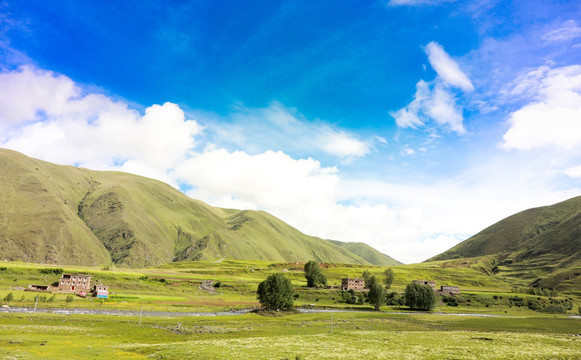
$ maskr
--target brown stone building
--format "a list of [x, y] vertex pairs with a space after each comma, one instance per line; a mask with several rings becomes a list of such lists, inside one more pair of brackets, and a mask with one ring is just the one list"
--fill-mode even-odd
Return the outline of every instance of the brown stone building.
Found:
[[443, 295], [454, 296], [459, 294], [459, 287], [457, 286], [441, 286], [440, 290], [438, 290], [438, 294], [441, 295]]
[[436, 292], [436, 288], [435, 281], [431, 280], [432, 281], [422, 280], [415, 280], [412, 282], [418, 284], [431, 287], [434, 291], [435, 292]]
[[341, 289], [342, 290], [363, 290], [364, 288], [364, 281], [365, 280], [356, 278], [357, 279], [346, 278], [342, 278]]
[[85, 292], [85, 293], [90, 292], [91, 288], [90, 281], [91, 283], [91, 276], [83, 274], [63, 274], [59, 281], [59, 285], [58, 287], [59, 291], [76, 293]]

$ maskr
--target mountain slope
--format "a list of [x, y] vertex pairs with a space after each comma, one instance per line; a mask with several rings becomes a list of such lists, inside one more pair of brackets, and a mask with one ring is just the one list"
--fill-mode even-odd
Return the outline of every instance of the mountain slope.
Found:
[[333, 243], [346, 249], [352, 253], [356, 254], [365, 259], [371, 263], [375, 265], [390, 266], [401, 265], [402, 263], [394, 259], [389, 256], [382, 253], [370, 246], [364, 243], [358, 242], [344, 242], [333, 240], [328, 240]]
[[494, 260], [490, 263], [494, 271], [504, 276], [510, 276], [523, 280], [524, 284], [545, 287], [566, 286], [579, 288], [581, 284], [581, 197], [576, 197], [553, 205], [530, 209], [511, 216], [487, 228], [470, 238], [443, 253], [426, 261], [436, 261], [489, 256]]
[[112, 263], [130, 266], [150, 266], [180, 260], [196, 260], [221, 258], [260, 259], [279, 261], [306, 261], [311, 259], [326, 262], [366, 264], [375, 264], [376, 258], [360, 256], [332, 242], [306, 235], [271, 215], [264, 212], [214, 208], [200, 201], [194, 200], [168, 185], [158, 181], [120, 172], [99, 172], [67, 166], [60, 166], [29, 158], [16, 152], [0, 149], [0, 254], [5, 259], [68, 264], [104, 265]]

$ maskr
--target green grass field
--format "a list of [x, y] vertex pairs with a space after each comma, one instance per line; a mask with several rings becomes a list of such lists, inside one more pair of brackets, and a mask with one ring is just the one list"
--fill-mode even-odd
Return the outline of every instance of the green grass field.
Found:
[[[307, 289], [301, 264], [266, 261], [225, 260], [218, 262], [209, 261], [174, 263], [147, 269], [104, 269], [7, 262], [0, 264], [0, 300], [12, 293], [11, 307], [32, 306], [37, 295], [45, 298], [37, 304], [38, 308], [76, 308], [145, 311], [140, 326], [139, 316], [67, 315], [48, 313], [0, 313], [0, 359], [75, 359], [96, 358], [113, 359], [379, 359], [387, 358], [418, 359], [581, 359], [581, 319], [533, 311], [512, 301], [511, 283], [473, 267], [445, 267], [435, 263], [394, 266], [395, 280], [391, 290], [401, 293], [410, 281], [420, 278], [437, 280], [437, 285], [459, 285], [461, 290], [457, 308], [440, 303], [432, 313], [416, 314], [401, 306], [382, 306], [382, 312], [373, 312], [369, 304], [356, 305], [344, 303], [339, 289]], [[268, 317], [251, 313], [242, 315], [158, 317], [147, 315], [147, 311], [201, 312], [257, 307], [256, 289], [259, 282], [283, 269], [295, 287], [297, 306], [336, 309], [333, 313], [305, 313], [276, 317]], [[105, 301], [75, 297], [72, 302], [66, 302], [67, 294], [47, 294], [17, 290], [32, 284], [50, 284], [58, 280], [60, 275], [46, 273], [48, 268], [62, 268], [65, 273], [89, 273], [94, 280], [110, 286], [111, 299]], [[381, 279], [386, 267], [330, 264], [324, 271], [331, 286], [338, 285], [342, 276], [358, 277], [367, 269]], [[574, 293], [563, 292], [557, 298], [572, 303], [568, 315], [577, 314], [581, 301]], [[213, 294], [198, 288], [204, 279], [222, 284]], [[529, 301], [550, 301], [547, 297], [518, 294], [524, 305]], [[494, 314], [498, 316], [469, 316], [460, 314]], [[346, 307], [360, 312], [342, 312]]]
[[[237, 316], [164, 318], [160, 317], [144, 317], [140, 326], [138, 317], [122, 316], [31, 314], [12, 314], [0, 316], [0, 357], [4, 359], [84, 359], [88, 358], [127, 359], [301, 359], [382, 359], [386, 358], [417, 359], [581, 359], [581, 339], [578, 334], [581, 324], [581, 320], [558, 316], [484, 317], [371, 313], [325, 313], [321, 314], [299, 314], [282, 317], [265, 317], [254, 314]], [[333, 316], [333, 327], [331, 333], [331, 316]]]

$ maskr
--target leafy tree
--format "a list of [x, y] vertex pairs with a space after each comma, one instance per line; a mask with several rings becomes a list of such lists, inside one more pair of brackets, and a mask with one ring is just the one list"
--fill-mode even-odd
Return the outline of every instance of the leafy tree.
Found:
[[435, 307], [436, 303], [436, 297], [435, 293], [432, 288], [428, 286], [415, 283], [411, 283], [406, 286], [404, 297], [405, 299], [405, 305], [412, 309], [421, 310], [429, 310]]
[[367, 270], [366, 270], [362, 273], [362, 277], [364, 281], [366, 289], [367, 288], [369, 288], [371, 284], [370, 281], [370, 280], [372, 277], [371, 273]]
[[391, 286], [394, 280], [395, 276], [392, 269], [391, 268], [387, 268], [389, 269], [386, 269], [384, 274], [385, 276], [385, 281], [386, 289], [390, 289]]
[[72, 302], [74, 299], [75, 298], [71, 295], [68, 295], [65, 299], [65, 301], [67, 304]]
[[304, 269], [305, 277], [307, 280], [307, 287], [326, 286], [327, 282], [327, 278], [322, 272], [317, 262], [312, 260], [305, 264]]
[[6, 295], [3, 300], [7, 303], [10, 303], [13, 299], [14, 298], [13, 293], [10, 293]]
[[368, 296], [368, 300], [370, 304], [374, 305], [376, 311], [380, 311], [380, 306], [384, 303], [385, 299], [383, 288], [375, 278], [375, 275], [370, 280], [371, 284]]
[[294, 291], [290, 280], [280, 273], [277, 273], [269, 276], [266, 280], [260, 283], [257, 290], [257, 297], [262, 306], [267, 310], [291, 310], [294, 305], [293, 295]]

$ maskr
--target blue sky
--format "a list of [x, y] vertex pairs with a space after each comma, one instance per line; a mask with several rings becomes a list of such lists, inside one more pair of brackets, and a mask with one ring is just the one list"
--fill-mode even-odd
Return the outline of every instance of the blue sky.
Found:
[[128, 1], [109, 4], [83, 1], [7, 1], [0, 6], [0, 146], [53, 162], [106, 170], [122, 170], [156, 178], [179, 188], [191, 196], [217, 206], [267, 210], [308, 234], [347, 241], [363, 241], [403, 262], [417, 262], [439, 253], [514, 212], [581, 195], [581, 4], [573, 1], [343, 1], [258, 1]]

